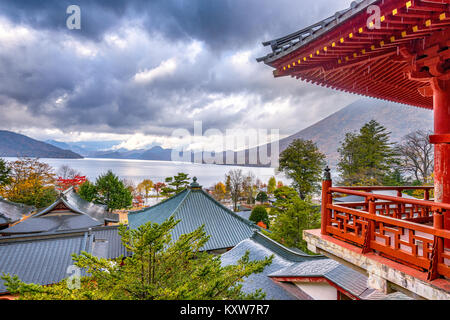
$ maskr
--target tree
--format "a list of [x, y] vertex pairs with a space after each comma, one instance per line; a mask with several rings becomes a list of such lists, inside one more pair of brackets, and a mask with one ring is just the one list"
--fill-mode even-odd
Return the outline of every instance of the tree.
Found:
[[218, 183], [214, 185], [213, 195], [216, 200], [220, 201], [224, 199], [226, 195], [226, 186], [221, 182]]
[[165, 178], [166, 186], [162, 188], [162, 194], [165, 196], [169, 197], [175, 194], [177, 194], [181, 192], [186, 189], [189, 184], [189, 175], [184, 173], [179, 173], [173, 177], [169, 177]]
[[237, 211], [237, 204], [241, 195], [242, 190], [242, 186], [244, 179], [244, 177], [241, 169], [233, 169], [235, 170], [230, 170], [226, 176], [226, 180], [229, 181], [230, 192], [232, 201], [233, 201], [233, 205], [234, 211]]
[[153, 181], [149, 179], [144, 179], [137, 187], [138, 191], [143, 194], [147, 200], [151, 191], [154, 187]]
[[17, 160], [9, 163], [8, 167], [10, 171], [10, 177], [9, 184], [4, 186], [3, 195], [11, 201], [34, 206], [40, 208], [48, 206], [56, 200], [58, 194], [54, 187], [55, 181], [55, 176], [50, 165], [39, 161], [38, 159], [26, 158], [20, 158]]
[[310, 140], [296, 139], [280, 154], [279, 166], [279, 170], [285, 173], [287, 177], [291, 178], [293, 181], [292, 186], [297, 190], [302, 200], [312, 193], [318, 190], [322, 172], [325, 165], [325, 155], [321, 153], [314, 142]]
[[11, 178], [10, 176], [11, 172], [11, 168], [9, 167], [7, 163], [4, 159], [0, 158], [0, 194], [1, 194], [4, 187], [5, 186], [11, 182]]
[[272, 176], [269, 180], [268, 182], [267, 191], [269, 194], [273, 194], [276, 188], [276, 180], [274, 176]]
[[121, 209], [126, 208], [131, 206], [133, 198], [131, 193], [113, 172], [110, 169], [106, 174], [99, 176], [96, 181], [96, 191], [97, 189], [96, 201], [101, 204], [106, 205], [109, 211], [116, 209]]
[[286, 187], [281, 188], [283, 189], [276, 189], [276, 196], [277, 200], [274, 204], [274, 208], [270, 212], [272, 217], [271, 230], [273, 232], [266, 234], [271, 238], [289, 247], [296, 247], [308, 253], [307, 245], [303, 238], [303, 230], [320, 228], [320, 211], [318, 206], [315, 206], [308, 201], [304, 201], [299, 197], [294, 189]]
[[269, 226], [269, 219], [267, 211], [265, 207], [263, 206], [255, 206], [252, 211], [250, 215], [249, 220], [252, 221], [256, 224], [260, 222], [262, 222], [267, 226]]
[[371, 120], [360, 129], [359, 134], [353, 133], [347, 133], [343, 142], [338, 150], [339, 156], [338, 169], [342, 178], [342, 184], [347, 185], [377, 185], [382, 184], [384, 177], [391, 173], [393, 166], [398, 162], [396, 153], [390, 141], [390, 132], [387, 132], [386, 128], [381, 125], [375, 120]]
[[429, 141], [430, 132], [426, 132], [421, 130], [418, 130], [409, 134], [404, 137], [402, 143], [398, 144], [396, 149], [400, 157], [400, 167], [402, 171], [413, 176], [417, 182], [418, 180], [423, 184], [430, 183], [429, 179], [434, 170], [434, 147]]
[[96, 186], [89, 181], [87, 179], [87, 181], [80, 185], [78, 192], [79, 196], [83, 199], [89, 202], [95, 202], [97, 195], [97, 190]]
[[73, 179], [78, 176], [82, 176], [82, 174], [74, 169], [67, 165], [62, 165], [58, 170], [56, 173], [57, 177], [64, 179]]
[[262, 191], [257, 194], [256, 199], [258, 201], [262, 204], [266, 202], [267, 202], [268, 198], [267, 193], [266, 193]]
[[49, 286], [44, 286], [33, 284], [26, 284], [17, 278], [4, 273], [1, 278], [5, 280], [5, 284], [11, 294], [20, 294], [19, 299], [86, 300], [210, 300], [262, 299], [265, 295], [260, 289], [248, 294], [242, 292], [242, 282], [244, 278], [254, 273], [261, 273], [272, 261], [274, 256], [256, 261], [250, 261], [248, 252], [242, 257], [236, 265], [222, 266], [220, 257], [200, 251], [201, 247], [210, 239], [206, 234], [203, 226], [188, 234], [183, 235], [176, 241], [171, 241], [171, 231], [178, 222], [171, 218], [160, 225], [149, 223], [143, 225], [136, 229], [127, 229], [124, 225], [119, 226], [123, 244], [132, 255], [124, 260], [120, 257], [112, 260], [95, 257], [83, 251], [80, 255], [73, 255], [75, 265], [86, 270], [88, 275], [81, 279], [80, 288], [70, 288], [65, 281]]
[[167, 186], [162, 182], [158, 182], [154, 184], [153, 188], [155, 191], [157, 195], [157, 198], [159, 198], [160, 193], [162, 189], [163, 188]]
[[252, 204], [255, 202], [255, 198], [257, 194], [257, 192], [256, 179], [255, 175], [251, 172], [248, 172], [246, 176], [243, 177], [242, 186], [242, 191], [243, 195], [247, 198], [247, 202], [248, 204]]

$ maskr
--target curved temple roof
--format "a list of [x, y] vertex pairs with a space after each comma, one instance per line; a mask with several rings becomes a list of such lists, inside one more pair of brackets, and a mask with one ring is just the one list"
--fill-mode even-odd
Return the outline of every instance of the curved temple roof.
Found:
[[136, 228], [150, 221], [154, 223], [160, 224], [170, 217], [174, 217], [175, 220], [181, 220], [175, 227], [172, 232], [172, 239], [176, 240], [183, 234], [190, 233], [205, 224], [205, 233], [211, 236], [209, 240], [202, 249], [208, 251], [228, 248], [233, 247], [241, 241], [250, 237], [258, 227], [251, 222], [239, 216], [221, 204], [204, 191], [199, 185], [194, 182], [191, 187], [168, 199], [146, 209], [128, 213], [128, 219], [130, 228]]
[[[351, 7], [317, 23], [287, 36], [262, 43], [271, 46], [273, 52], [256, 60], [275, 68], [274, 77], [289, 76], [335, 89], [358, 94], [430, 109], [434, 107], [429, 91], [429, 85], [426, 81], [431, 77], [447, 74], [449, 70], [450, 48], [450, 23], [449, 0], [364, 0], [352, 2]], [[435, 63], [437, 58], [440, 64], [438, 72], [429, 66]], [[379, 16], [373, 9], [380, 8]]]
[[[68, 269], [69, 266], [73, 265], [72, 254], [80, 254], [83, 250], [99, 258], [114, 259], [122, 256], [126, 257], [130, 254], [122, 244], [117, 226], [103, 226], [86, 230], [86, 229], [75, 232], [69, 231], [56, 234], [52, 233], [45, 233], [32, 235], [4, 237], [0, 237], [0, 274], [6, 273], [17, 276], [23, 281], [27, 283], [34, 283], [45, 285], [56, 283], [72, 275], [73, 270]], [[0, 295], [8, 292], [2, 280], [0, 280]]]
[[[108, 222], [119, 222], [118, 215], [107, 212], [105, 206], [99, 205], [85, 201], [71, 188], [62, 193], [59, 197], [53, 204], [25, 220], [11, 227], [0, 231], [1, 234], [9, 235], [10, 234], [20, 234], [44, 232], [51, 232], [49, 231], [60, 232], [66, 230], [74, 230], [104, 225]], [[64, 210], [58, 210], [62, 206]], [[65, 211], [69, 211], [68, 215]]]

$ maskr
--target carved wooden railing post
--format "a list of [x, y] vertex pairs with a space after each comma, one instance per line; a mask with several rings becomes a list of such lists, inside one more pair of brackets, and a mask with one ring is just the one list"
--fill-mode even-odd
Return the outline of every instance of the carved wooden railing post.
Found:
[[[368, 218], [367, 223], [367, 227], [365, 236], [364, 240], [364, 244], [362, 250], [363, 254], [367, 253], [371, 251], [371, 241], [374, 240], [375, 228], [375, 224], [374, 220]], [[369, 198], [368, 200], [369, 204], [368, 207], [368, 211], [370, 215], [376, 215], [376, 207], [375, 198]]]
[[332, 183], [330, 171], [328, 165], [325, 169], [324, 176], [322, 182], [322, 193], [321, 216], [321, 234], [325, 235], [326, 233], [327, 235], [326, 229], [328, 225], [329, 221], [329, 214], [330, 210], [328, 208], [328, 204], [332, 204], [332, 198], [330, 193], [329, 190], [332, 186]]
[[[439, 277], [438, 269], [438, 265], [441, 261], [441, 255], [444, 248], [444, 243], [443, 238], [434, 235], [433, 247], [430, 262], [430, 266], [428, 272], [427, 280], [431, 281]], [[444, 225], [444, 216], [440, 208], [433, 208], [434, 215], [433, 216], [433, 227], [436, 229], [443, 229]]]

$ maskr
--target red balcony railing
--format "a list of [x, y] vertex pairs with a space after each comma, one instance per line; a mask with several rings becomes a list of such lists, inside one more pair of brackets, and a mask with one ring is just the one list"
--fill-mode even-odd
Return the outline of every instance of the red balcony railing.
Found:
[[[325, 235], [329, 235], [362, 248], [362, 253], [373, 251], [385, 257], [428, 273], [428, 280], [433, 280], [441, 276], [450, 277], [450, 248], [446, 248], [450, 242], [450, 230], [443, 229], [445, 211], [450, 210], [450, 204], [438, 203], [429, 201], [429, 194], [433, 187], [426, 186], [422, 187], [332, 187], [331, 179], [323, 181], [322, 198], [322, 221], [321, 232]], [[423, 189], [426, 199], [409, 199], [400, 197], [402, 190]], [[338, 203], [332, 199], [339, 194], [352, 195], [364, 197], [364, 202]], [[383, 195], [369, 192], [378, 190], [396, 190], [398, 196]]]

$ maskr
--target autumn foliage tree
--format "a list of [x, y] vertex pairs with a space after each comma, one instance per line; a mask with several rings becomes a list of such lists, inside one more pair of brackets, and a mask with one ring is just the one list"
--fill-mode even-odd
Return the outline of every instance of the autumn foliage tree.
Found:
[[223, 182], [218, 182], [218, 183], [214, 185], [213, 195], [216, 200], [220, 201], [224, 199], [227, 193], [225, 184], [221, 183]]
[[154, 184], [152, 180], [148, 179], [144, 179], [141, 183], [138, 184], [137, 188], [139, 193], [143, 194], [146, 199], [149, 198], [150, 193], [154, 186]]
[[155, 190], [157, 198], [159, 198], [161, 191], [165, 186], [166, 188], [166, 184], [162, 182], [158, 182], [154, 184], [153, 189]]
[[58, 194], [54, 187], [55, 183], [55, 175], [51, 166], [34, 158], [19, 158], [18, 160], [8, 163], [8, 167], [10, 172], [8, 184], [4, 186], [3, 191], [4, 197], [11, 201], [34, 206], [38, 208], [46, 207], [55, 201]]

